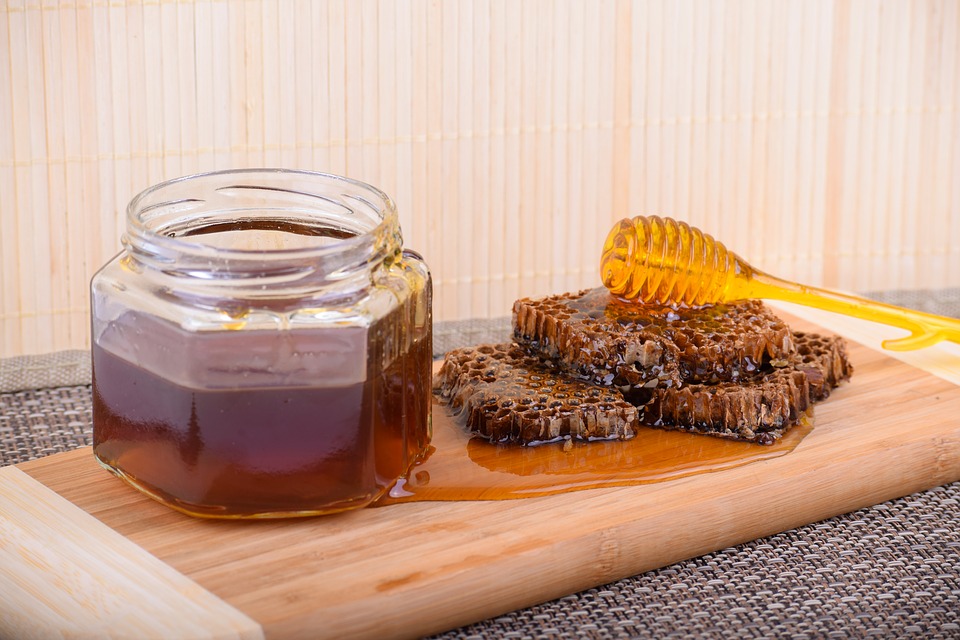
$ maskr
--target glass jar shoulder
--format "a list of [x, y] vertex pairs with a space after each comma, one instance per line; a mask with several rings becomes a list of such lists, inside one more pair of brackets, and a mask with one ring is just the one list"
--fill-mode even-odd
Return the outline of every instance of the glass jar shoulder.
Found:
[[94, 277], [91, 284], [91, 304], [95, 321], [110, 323], [129, 311], [164, 321], [186, 332], [205, 332], [249, 330], [278, 330], [328, 326], [368, 327], [390, 314], [395, 307], [404, 305], [408, 298], [427, 287], [429, 275], [422, 263], [405, 260], [374, 273], [361, 283], [347, 283], [320, 288], [294, 286], [265, 295], [256, 282], [241, 288], [234, 282], [188, 282], [151, 269], [138, 269], [133, 261], [121, 254], [104, 266]]

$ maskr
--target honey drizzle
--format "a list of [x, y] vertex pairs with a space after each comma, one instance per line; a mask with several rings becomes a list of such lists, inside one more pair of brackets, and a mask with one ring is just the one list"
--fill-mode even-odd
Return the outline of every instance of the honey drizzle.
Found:
[[574, 441], [550, 443], [532, 447], [494, 444], [469, 435], [445, 406], [435, 405], [433, 411], [434, 437], [432, 455], [412, 470], [408, 478], [399, 482], [373, 506], [420, 501], [478, 501], [532, 498], [585, 490], [666, 482], [690, 476], [721, 471], [785, 455], [793, 451], [813, 428], [812, 412], [775, 444], [766, 446], [680, 432], [641, 427], [631, 440], [590, 442]]

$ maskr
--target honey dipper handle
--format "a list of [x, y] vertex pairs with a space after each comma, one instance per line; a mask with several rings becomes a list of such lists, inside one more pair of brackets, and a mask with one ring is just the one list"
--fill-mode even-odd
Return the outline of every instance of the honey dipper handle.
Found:
[[911, 335], [902, 338], [887, 340], [882, 343], [883, 348], [896, 351], [907, 351], [931, 346], [944, 340], [960, 343], [960, 320], [952, 318], [916, 311], [855, 296], [786, 281], [764, 273], [754, 270], [749, 287], [750, 297], [778, 299], [902, 328], [910, 331]]

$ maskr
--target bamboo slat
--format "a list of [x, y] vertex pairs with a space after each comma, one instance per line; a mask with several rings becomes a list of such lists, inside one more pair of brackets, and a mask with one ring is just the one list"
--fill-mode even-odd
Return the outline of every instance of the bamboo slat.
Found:
[[255, 166], [280, 166], [337, 172], [378, 185], [397, 200], [407, 244], [423, 253], [435, 273], [437, 320], [505, 315], [515, 298], [597, 285], [599, 247], [611, 222], [626, 215], [663, 214], [686, 220], [714, 235], [758, 267], [801, 282], [857, 291], [960, 287], [960, 7], [949, 0], [828, 1], [576, 0], [485, 0], [469, 3], [372, 0], [0, 0], [0, 356], [88, 346], [88, 282], [94, 271], [119, 250], [125, 205], [134, 194], [159, 181], [198, 171]]
[[263, 631], [259, 624], [106, 525], [15, 467], [0, 468], [0, 545], [0, 598], [3, 614], [0, 618], [0, 636], [5, 638], [36, 639], [58, 637], [97, 638], [212, 638], [263, 639]]

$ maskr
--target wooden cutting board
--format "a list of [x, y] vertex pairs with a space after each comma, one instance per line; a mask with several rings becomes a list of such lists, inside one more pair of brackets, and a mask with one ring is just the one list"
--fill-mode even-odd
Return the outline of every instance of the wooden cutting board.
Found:
[[[944, 483], [960, 478], [960, 388], [954, 383], [855, 342], [849, 350], [857, 372], [852, 380], [816, 409], [816, 428], [789, 454], [735, 468], [653, 484], [583, 491], [521, 500], [400, 504], [313, 519], [242, 522], [198, 520], [173, 512], [131, 489], [96, 465], [89, 447], [0, 470], [0, 637], [75, 635], [102, 637], [413, 637], [448, 629]], [[808, 323], [790, 318], [794, 328], [815, 328]], [[438, 409], [435, 421], [450, 419]]]

